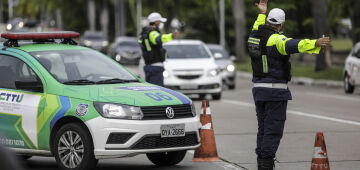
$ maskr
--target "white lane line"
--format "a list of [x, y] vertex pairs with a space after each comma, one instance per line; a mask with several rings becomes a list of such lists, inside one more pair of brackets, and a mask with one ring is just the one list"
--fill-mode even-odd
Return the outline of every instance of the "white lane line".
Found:
[[[239, 167], [236, 166], [230, 163], [222, 161], [218, 162], [212, 162], [215, 164], [225, 170], [244, 170], [243, 168]], [[193, 155], [194, 155], [194, 152], [196, 151], [192, 150], [188, 150], [187, 152]]]
[[329, 98], [333, 98], [341, 100], [356, 101], [360, 101], [360, 98], [351, 97], [338, 95], [333, 95], [320, 93], [312, 92], [307, 92], [304, 94], [309, 95], [320, 97]]
[[[291, 110], [287, 110], [287, 113], [300, 116], [309, 117], [318, 119], [331, 121], [341, 123], [353, 125], [360, 126], [360, 122], [356, 121], [342, 119], [326, 116], [324, 116], [316, 114], [308, 113], [297, 111]], [[250, 107], [255, 108], [254, 104], [252, 103], [243, 102], [239, 101], [235, 101], [224, 99], [223, 99], [220, 101], [227, 103], [242, 106]]]

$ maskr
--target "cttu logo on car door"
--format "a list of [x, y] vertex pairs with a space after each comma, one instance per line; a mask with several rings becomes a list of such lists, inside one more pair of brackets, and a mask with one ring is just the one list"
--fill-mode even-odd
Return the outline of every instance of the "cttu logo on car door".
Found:
[[23, 93], [14, 91], [0, 90], [0, 134], [0, 144], [8, 146], [17, 148], [21, 148], [36, 149], [38, 145], [37, 132], [37, 115], [39, 102], [42, 96], [37, 94]]

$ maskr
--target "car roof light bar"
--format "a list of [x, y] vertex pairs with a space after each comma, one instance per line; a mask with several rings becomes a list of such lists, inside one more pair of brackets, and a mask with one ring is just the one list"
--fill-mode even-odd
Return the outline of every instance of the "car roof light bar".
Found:
[[78, 44], [76, 42], [71, 39], [76, 38], [77, 38], [81, 35], [79, 33], [71, 31], [61, 31], [57, 32], [33, 32], [17, 33], [11, 32], [3, 33], [2, 32], [1, 37], [8, 40], [4, 42], [4, 46], [10, 47], [13, 46], [18, 46], [18, 40], [32, 40], [35, 42], [55, 42], [52, 40], [57, 39], [64, 39], [61, 43], [74, 45]]

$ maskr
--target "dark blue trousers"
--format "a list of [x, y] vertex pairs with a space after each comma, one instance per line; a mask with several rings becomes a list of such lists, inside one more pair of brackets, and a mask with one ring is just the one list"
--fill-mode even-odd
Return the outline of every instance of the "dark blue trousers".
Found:
[[164, 81], [163, 74], [164, 68], [160, 66], [145, 65], [144, 68], [145, 76], [145, 80], [149, 83], [154, 84], [160, 86], [164, 86]]
[[256, 154], [261, 158], [274, 158], [276, 154], [278, 148], [282, 137], [286, 118], [286, 113], [288, 100], [283, 101], [255, 101], [257, 115], [258, 123], [257, 143]]

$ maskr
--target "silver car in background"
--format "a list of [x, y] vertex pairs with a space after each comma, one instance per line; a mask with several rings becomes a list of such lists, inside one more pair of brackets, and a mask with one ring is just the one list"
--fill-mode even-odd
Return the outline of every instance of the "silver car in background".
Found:
[[108, 41], [104, 33], [102, 32], [90, 31], [86, 31], [80, 40], [80, 45], [88, 47], [101, 52], [105, 54], [108, 46]]
[[212, 53], [215, 59], [216, 64], [220, 67], [221, 71], [220, 74], [222, 78], [223, 82], [223, 84], [227, 86], [230, 89], [235, 89], [236, 87], [236, 68], [234, 63], [235, 57], [233, 56], [229, 56], [228, 52], [226, 50], [223, 46], [216, 44], [207, 44], [208, 47]]
[[142, 52], [137, 39], [136, 37], [128, 37], [122, 36], [124, 37], [117, 37], [114, 42], [110, 47], [108, 54], [111, 57], [116, 61], [122, 64], [131, 64], [138, 65], [140, 59], [142, 55]]
[[354, 47], [348, 56], [345, 61], [344, 74], [344, 87], [345, 93], [351, 94], [354, 93], [355, 88], [356, 86], [360, 86], [360, 42], [359, 42], [355, 44]]

